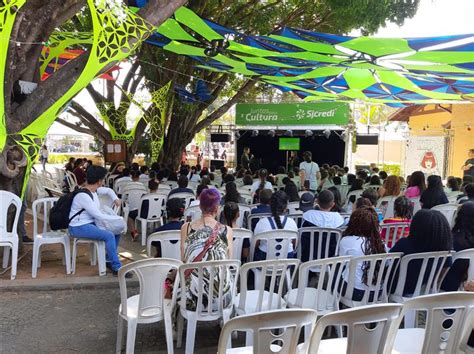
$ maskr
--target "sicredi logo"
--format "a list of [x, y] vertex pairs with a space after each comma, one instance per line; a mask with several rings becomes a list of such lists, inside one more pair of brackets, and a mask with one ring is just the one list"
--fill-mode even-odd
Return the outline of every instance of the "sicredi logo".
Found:
[[245, 114], [245, 120], [250, 122], [255, 121], [276, 121], [278, 120], [278, 116], [277, 112], [270, 111], [269, 109], [252, 109], [249, 113]]
[[297, 120], [300, 120], [305, 118], [312, 119], [322, 117], [334, 117], [336, 112], [336, 108], [328, 111], [324, 111], [306, 110], [300, 109], [296, 112], [295, 116]]

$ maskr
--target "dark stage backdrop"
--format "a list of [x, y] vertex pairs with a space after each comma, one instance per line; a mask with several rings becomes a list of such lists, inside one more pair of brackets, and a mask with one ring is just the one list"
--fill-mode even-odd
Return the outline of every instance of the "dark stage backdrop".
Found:
[[[262, 166], [271, 172], [276, 174], [276, 169], [280, 166], [286, 166], [286, 151], [279, 151], [279, 136], [271, 137], [267, 135], [267, 131], [260, 131], [258, 137], [251, 137], [251, 131], [240, 131], [241, 136], [237, 141], [237, 164], [240, 165], [240, 159], [244, 147], [249, 147], [255, 156], [262, 159]], [[345, 142], [333, 133], [328, 140], [325, 136], [316, 136], [307, 138], [303, 136], [294, 136], [300, 138], [300, 151], [297, 153], [301, 160], [303, 152], [308, 150], [312, 152], [313, 156], [313, 161], [317, 162], [320, 166], [325, 163], [332, 165], [336, 164], [343, 167], [345, 150]]]

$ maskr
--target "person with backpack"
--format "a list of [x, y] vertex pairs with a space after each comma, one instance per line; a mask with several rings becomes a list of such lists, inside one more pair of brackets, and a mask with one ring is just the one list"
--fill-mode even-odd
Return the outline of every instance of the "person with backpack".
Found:
[[112, 199], [115, 205], [120, 205], [120, 200], [112, 189], [103, 187], [105, 177], [107, 172], [106, 169], [100, 166], [90, 166], [87, 171], [86, 180], [84, 187], [73, 193], [69, 214], [69, 224], [68, 229], [71, 237], [105, 241], [107, 257], [107, 266], [111, 269], [113, 274], [117, 275], [121, 265], [118, 255], [118, 247], [120, 235], [115, 235], [111, 231], [102, 229], [96, 226], [96, 220], [116, 219], [116, 215], [108, 215], [100, 210], [100, 206], [99, 195], [108, 195], [111, 201]]

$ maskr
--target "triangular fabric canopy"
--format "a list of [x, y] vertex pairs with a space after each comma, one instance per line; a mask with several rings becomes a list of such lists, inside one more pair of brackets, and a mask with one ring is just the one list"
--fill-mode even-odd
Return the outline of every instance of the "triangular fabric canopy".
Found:
[[147, 42], [177, 54], [186, 55], [195, 59], [198, 66], [209, 70], [236, 73], [268, 83], [284, 91], [290, 91], [307, 101], [316, 100], [359, 100], [393, 105], [422, 104], [437, 102], [474, 101], [474, 34], [412, 39], [394, 38], [353, 37], [312, 32], [299, 29], [287, 28], [268, 36], [248, 36], [200, 17], [186, 7], [176, 10], [174, 17], [167, 20]]

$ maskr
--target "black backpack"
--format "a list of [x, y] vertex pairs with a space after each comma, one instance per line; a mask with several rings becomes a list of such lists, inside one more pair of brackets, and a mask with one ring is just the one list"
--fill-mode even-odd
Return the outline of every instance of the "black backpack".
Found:
[[78, 189], [73, 192], [68, 193], [59, 198], [58, 200], [51, 209], [49, 215], [49, 223], [52, 230], [56, 230], [67, 229], [72, 219], [80, 214], [86, 209], [82, 209], [70, 218], [69, 217], [70, 212], [73, 200], [76, 195], [80, 193], [87, 193], [93, 199], [92, 193], [86, 189]]

